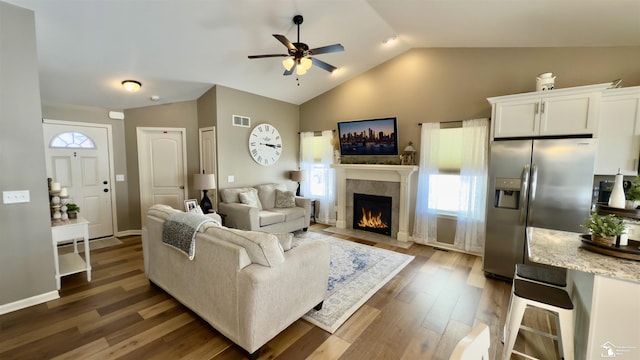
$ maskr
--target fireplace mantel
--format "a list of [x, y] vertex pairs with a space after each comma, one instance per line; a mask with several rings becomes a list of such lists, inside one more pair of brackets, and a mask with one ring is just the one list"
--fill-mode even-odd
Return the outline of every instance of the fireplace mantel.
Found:
[[408, 165], [383, 165], [361, 164], [335, 164], [330, 166], [336, 170], [337, 192], [336, 196], [338, 205], [336, 227], [342, 229], [347, 228], [346, 219], [346, 180], [351, 179], [362, 180], [395, 182], [400, 183], [400, 196], [398, 232], [396, 236], [398, 241], [410, 241], [409, 226], [410, 195], [411, 187], [411, 174], [418, 170], [418, 166]]

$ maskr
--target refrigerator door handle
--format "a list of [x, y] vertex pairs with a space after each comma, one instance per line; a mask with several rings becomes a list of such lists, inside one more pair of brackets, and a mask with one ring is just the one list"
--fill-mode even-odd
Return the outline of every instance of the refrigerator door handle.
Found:
[[528, 220], [531, 225], [533, 224], [533, 204], [535, 200], [537, 186], [538, 172], [538, 168], [536, 164], [532, 164], [532, 168], [531, 184], [530, 185], [531, 189], [531, 193], [529, 197], [529, 204], [530, 202]]
[[529, 186], [530, 168], [529, 164], [526, 164], [523, 168], [521, 179], [522, 179], [520, 193], [520, 224], [522, 225], [525, 223], [527, 206], [527, 194]]

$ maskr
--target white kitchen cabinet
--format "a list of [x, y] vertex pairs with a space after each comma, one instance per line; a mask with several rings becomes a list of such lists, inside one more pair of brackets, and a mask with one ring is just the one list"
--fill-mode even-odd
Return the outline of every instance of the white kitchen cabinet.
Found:
[[614, 89], [607, 90], [603, 93], [600, 108], [600, 114], [598, 122], [598, 130], [596, 135], [598, 139], [598, 149], [596, 155], [595, 175], [615, 175], [620, 168], [623, 175], [638, 176], [638, 162], [640, 154], [640, 86], [635, 87]]
[[591, 135], [596, 131], [597, 118], [599, 114], [599, 104], [602, 91], [611, 86], [611, 83], [601, 84], [512, 95], [489, 98], [488, 100], [492, 105], [492, 138], [532, 137], [547, 136], [578, 135]]

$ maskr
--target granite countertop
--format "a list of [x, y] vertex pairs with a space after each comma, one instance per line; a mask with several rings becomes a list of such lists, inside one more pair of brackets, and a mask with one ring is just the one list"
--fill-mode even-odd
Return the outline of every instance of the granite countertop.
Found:
[[529, 257], [531, 261], [595, 274], [628, 281], [640, 282], [640, 261], [628, 260], [600, 254], [581, 248], [580, 234], [576, 233], [532, 227], [527, 227], [527, 240]]

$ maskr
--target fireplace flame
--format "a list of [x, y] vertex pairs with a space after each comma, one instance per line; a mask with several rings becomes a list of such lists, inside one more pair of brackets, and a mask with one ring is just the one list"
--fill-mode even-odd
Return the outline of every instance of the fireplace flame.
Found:
[[357, 226], [364, 227], [382, 229], [388, 228], [388, 225], [382, 221], [381, 216], [382, 218], [382, 212], [378, 212], [377, 216], [373, 216], [371, 211], [362, 207], [362, 216]]

